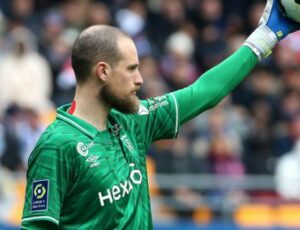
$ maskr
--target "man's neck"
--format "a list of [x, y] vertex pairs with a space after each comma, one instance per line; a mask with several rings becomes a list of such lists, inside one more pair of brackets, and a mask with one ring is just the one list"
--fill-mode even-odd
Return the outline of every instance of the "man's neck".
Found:
[[100, 105], [96, 98], [76, 97], [76, 95], [74, 100], [75, 104], [73, 107], [73, 115], [87, 122], [95, 127], [99, 130], [104, 130], [107, 128], [106, 126], [108, 114], [108, 109], [103, 106]]

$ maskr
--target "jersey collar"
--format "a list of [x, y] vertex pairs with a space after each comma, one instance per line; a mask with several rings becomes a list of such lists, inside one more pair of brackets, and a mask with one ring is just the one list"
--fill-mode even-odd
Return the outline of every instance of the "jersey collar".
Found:
[[68, 109], [70, 108], [71, 104], [68, 104], [58, 108], [57, 113], [57, 118], [66, 122], [92, 138], [93, 138], [97, 135], [98, 131], [95, 127], [81, 119], [72, 115], [68, 113]]

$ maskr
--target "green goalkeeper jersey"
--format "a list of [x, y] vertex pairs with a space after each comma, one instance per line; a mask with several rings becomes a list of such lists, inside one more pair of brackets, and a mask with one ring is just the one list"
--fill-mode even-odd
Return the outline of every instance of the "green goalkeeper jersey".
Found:
[[99, 131], [94, 127], [86, 122], [68, 113], [69, 105], [58, 109], [57, 118], [42, 135], [30, 157], [28, 165], [26, 194], [22, 222], [22, 229], [108, 229], [152, 230], [152, 225], [145, 157], [147, 150], [152, 142], [156, 140], [176, 137], [180, 125], [215, 105], [220, 101], [245, 78], [257, 63], [257, 56], [247, 47], [242, 47], [223, 62], [201, 76], [195, 83], [181, 90], [161, 96], [141, 101], [140, 108], [137, 114], [126, 115], [113, 110], [108, 117], [107, 125], [108, 129], [104, 131]]
[[29, 160], [28, 182], [23, 221], [44, 220], [51, 221], [63, 229], [152, 229], [151, 211], [149, 199], [145, 155], [150, 144], [153, 140], [176, 137], [178, 129], [178, 113], [176, 101], [174, 95], [170, 94], [146, 100], [141, 103], [139, 113], [132, 115], [124, 115], [115, 111], [111, 112], [108, 121], [108, 129], [104, 131], [99, 131], [91, 125], [67, 112], [69, 105], [63, 107], [58, 110], [56, 121], [50, 125], [37, 144]]

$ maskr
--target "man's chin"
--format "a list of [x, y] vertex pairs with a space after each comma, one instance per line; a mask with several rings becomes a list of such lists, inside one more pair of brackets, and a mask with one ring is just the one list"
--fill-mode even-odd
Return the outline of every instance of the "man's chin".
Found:
[[130, 101], [130, 102], [125, 103], [121, 103], [123, 104], [116, 107], [114, 108], [121, 112], [127, 114], [133, 114], [138, 112], [140, 104], [139, 100], [135, 95], [135, 99]]
[[130, 109], [129, 114], [133, 114], [138, 112], [139, 110], [140, 103], [138, 99], [135, 99], [137, 100], [133, 102]]

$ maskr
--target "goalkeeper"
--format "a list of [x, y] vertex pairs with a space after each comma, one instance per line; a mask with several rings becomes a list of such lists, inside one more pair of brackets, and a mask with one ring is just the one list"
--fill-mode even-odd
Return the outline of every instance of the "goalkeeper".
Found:
[[59, 108], [56, 119], [42, 135], [30, 157], [27, 175], [26, 195], [21, 229], [78, 229], [119, 229], [140, 230], [153, 229], [147, 178], [145, 156], [151, 143], [156, 140], [176, 137], [179, 128], [182, 124], [217, 104], [244, 79], [260, 60], [270, 55], [274, 46], [284, 37], [300, 28], [299, 25], [287, 19], [278, 11], [277, 0], [269, 0], [267, 4], [258, 28], [250, 35], [239, 49], [224, 61], [204, 74], [193, 84], [178, 91], [140, 101], [135, 95], [143, 81], [138, 69], [139, 65], [137, 50], [131, 38], [116, 28], [102, 25], [93, 26], [84, 30], [75, 41], [72, 52], [72, 66], [76, 75], [77, 85], [73, 103]]

